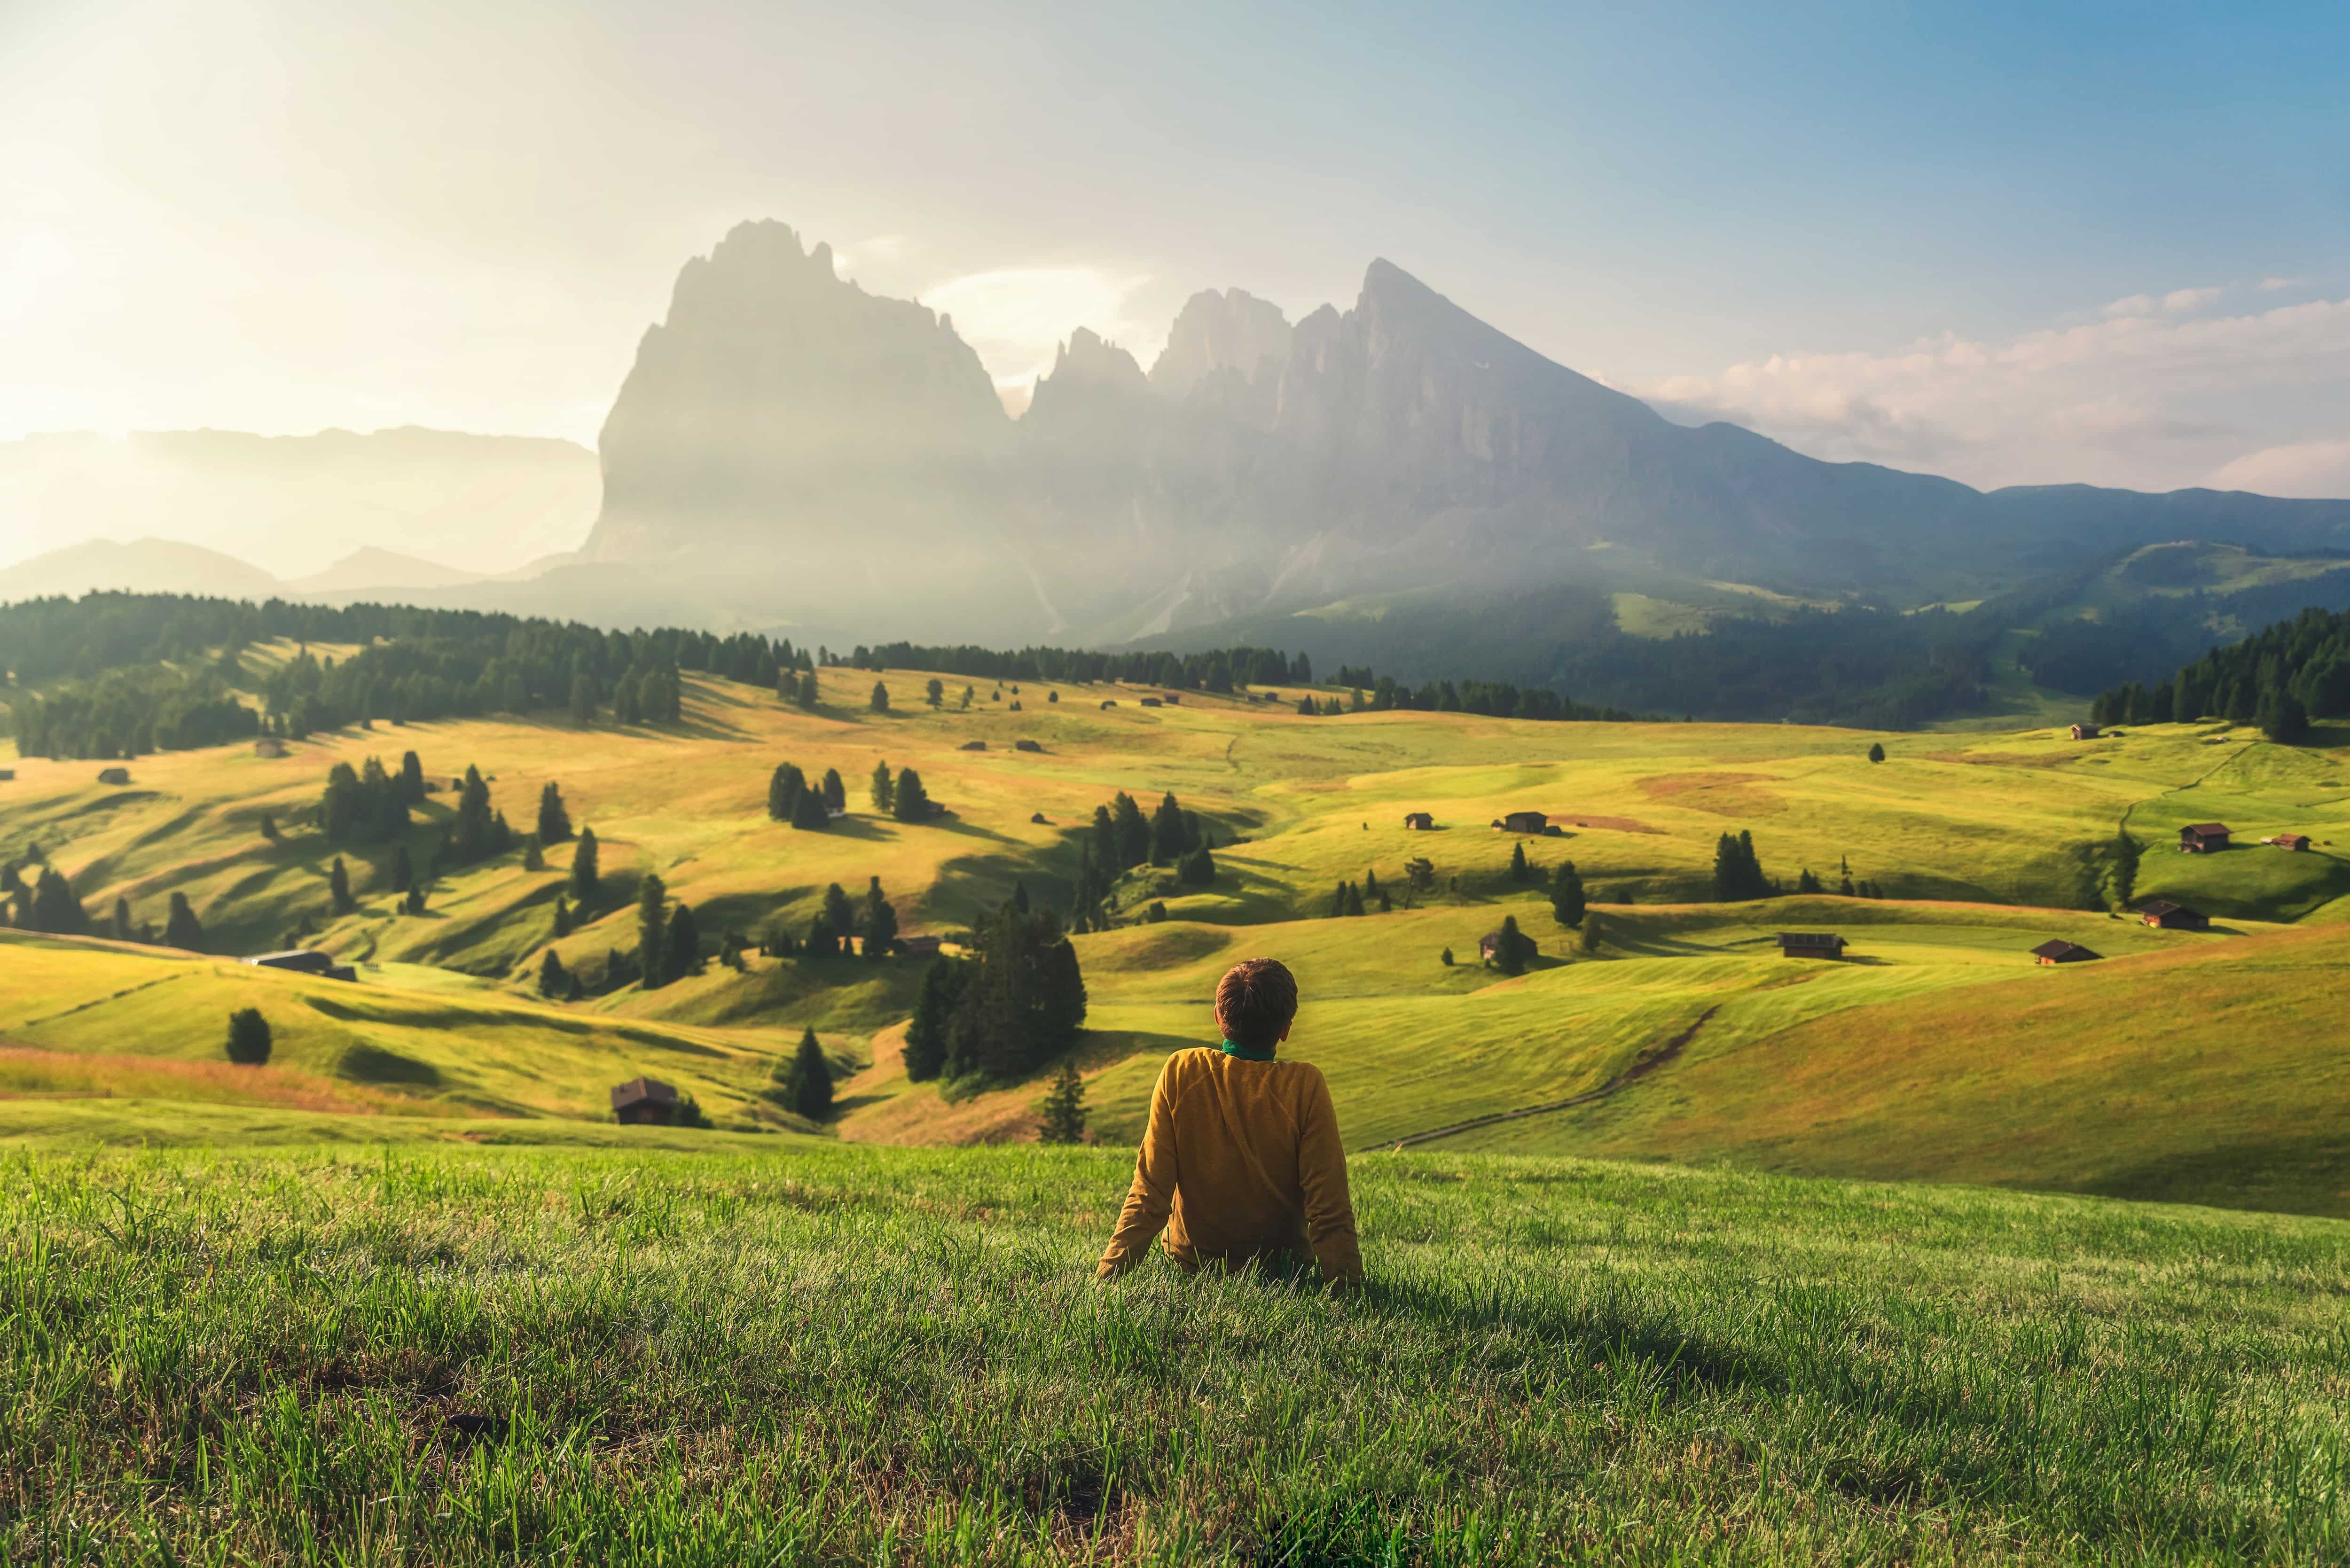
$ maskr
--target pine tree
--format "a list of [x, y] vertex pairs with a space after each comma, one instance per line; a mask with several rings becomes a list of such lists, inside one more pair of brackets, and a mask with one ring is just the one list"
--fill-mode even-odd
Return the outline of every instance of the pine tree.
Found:
[[1302, 716], [1315, 716], [1317, 711], [1314, 698], [1308, 694], [1299, 697], [1296, 705], [1296, 712]]
[[1064, 1059], [1049, 1092], [1039, 1104], [1040, 1142], [1050, 1145], [1074, 1145], [1083, 1142], [1087, 1120], [1083, 1082], [1073, 1063]]
[[584, 671], [574, 674], [569, 697], [569, 713], [575, 724], [584, 727], [593, 722], [598, 705], [595, 684], [592, 677]]
[[1024, 879], [1015, 877], [1012, 897], [1012, 905], [1016, 911], [1024, 915], [1030, 912], [1031, 905], [1025, 888]]
[[1216, 879], [1217, 870], [1210, 849], [1203, 844], [1185, 857], [1179, 868], [1179, 879], [1186, 885], [1201, 887], [1212, 885]]
[[1886, 759], [1886, 754], [1881, 743], [1872, 742], [1867, 753], [1867, 760], [1873, 763], [1883, 763]]
[[1453, 951], [1448, 945], [1440, 950], [1440, 961], [1444, 967], [1452, 967], [1455, 962], [1455, 957]]
[[972, 965], [962, 960], [941, 958], [925, 971], [906, 1036], [902, 1061], [910, 1081], [923, 1082], [938, 1077], [945, 1065], [952, 1026]]
[[830, 1067], [812, 1027], [806, 1028], [795, 1054], [784, 1088], [786, 1107], [805, 1118], [820, 1121], [829, 1115], [833, 1105], [833, 1080]]
[[848, 897], [837, 882], [827, 885], [822, 898], [822, 912], [837, 936], [846, 938], [854, 935], [857, 930], [855, 909]]
[[205, 947], [203, 928], [185, 894], [175, 890], [170, 896], [163, 940], [167, 946], [190, 951], [202, 952]]
[[812, 669], [802, 676], [798, 689], [798, 701], [803, 708], [812, 711], [818, 707], [820, 699], [818, 678]]
[[1149, 825], [1130, 795], [1120, 792], [1114, 796], [1110, 810], [1116, 837], [1117, 865], [1120, 872], [1148, 864], [1150, 858], [1151, 835]]
[[1505, 916], [1497, 936], [1494, 962], [1503, 974], [1514, 976], [1522, 974], [1537, 950], [1534, 942], [1522, 933], [1513, 916]]
[[87, 932], [89, 923], [86, 910], [76, 897], [67, 877], [54, 868], [45, 866], [34, 886], [31, 908], [31, 929], [42, 932], [77, 936]]
[[885, 761], [877, 761], [868, 784], [868, 799], [872, 809], [876, 814], [888, 815], [894, 809], [894, 784], [890, 770]]
[[908, 823], [926, 822], [932, 814], [931, 804], [918, 773], [910, 765], [899, 773], [894, 792], [893, 815], [896, 820]]
[[1367, 869], [1362, 887], [1362, 894], [1367, 905], [1378, 899], [1383, 895], [1377, 877], [1375, 868]]
[[806, 791], [805, 775], [796, 765], [785, 762], [777, 765], [771, 775], [767, 796], [767, 813], [772, 820], [789, 823], [794, 821], [794, 813], [800, 797]]
[[962, 691], [960, 701], [961, 710], [967, 711], [972, 706], [974, 696], [974, 689], [967, 683]]
[[1573, 860], [1562, 860], [1554, 872], [1551, 889], [1551, 901], [1555, 917], [1560, 924], [1571, 929], [1580, 926], [1584, 920], [1587, 907], [1586, 888]]
[[524, 836], [523, 869], [527, 873], [545, 872], [546, 866], [539, 837], [536, 833]]
[[1347, 897], [1348, 890], [1348, 883], [1342, 879], [1336, 886], [1329, 913], [1331, 918], [1342, 918], [1347, 912]]
[[1839, 896], [1848, 898], [1856, 896], [1853, 879], [1846, 874], [1841, 879], [1838, 890]]
[[537, 982], [540, 996], [553, 998], [567, 991], [569, 987], [571, 978], [564, 967], [556, 952], [551, 947], [545, 950]]
[[841, 943], [839, 931], [828, 917], [820, 913], [812, 919], [808, 935], [800, 950], [800, 957], [809, 961], [830, 959], [839, 956]]
[[567, 884], [574, 904], [583, 910], [594, 902], [600, 892], [599, 853], [597, 838], [591, 826], [581, 829], [571, 864]]
[[925, 699], [927, 705], [935, 710], [941, 706], [943, 699], [943, 684], [938, 678], [932, 677], [927, 680], [925, 688]]
[[492, 817], [490, 792], [477, 767], [469, 764], [460, 792], [460, 798], [450, 841], [453, 859], [460, 865], [472, 865], [488, 857], [494, 849], [494, 829]]
[[401, 799], [410, 806], [421, 806], [425, 801], [424, 777], [419, 754], [411, 749], [404, 753], [401, 761], [399, 781]]
[[1715, 898], [1721, 901], [1739, 901], [1768, 897], [1773, 891], [1762, 873], [1752, 846], [1751, 832], [1742, 831], [1735, 836], [1724, 833], [1718, 838], [1712, 880]]
[[1806, 866], [1799, 873], [1798, 886], [1796, 890], [1799, 895], [1823, 893], [1825, 889], [1820, 880]]
[[573, 925], [572, 914], [563, 894], [558, 892], [553, 912], [553, 936], [557, 939], [567, 937], [571, 932]]
[[959, 1075], [974, 1072], [996, 1078], [1015, 1077], [1070, 1048], [1086, 1015], [1087, 1001], [1075, 952], [1051, 909], [1024, 915], [1006, 903], [999, 907], [979, 935], [980, 957], [957, 1010], [948, 1054], [949, 1070]]
[[563, 1000], [575, 1002], [583, 1000], [585, 993], [583, 983], [577, 972], [573, 971], [567, 977]]
[[1346, 892], [1346, 914], [1350, 917], [1362, 916], [1367, 912], [1360, 890], [1351, 883], [1347, 883]]
[[257, 1009], [247, 1008], [231, 1012], [224, 1053], [233, 1064], [259, 1066], [266, 1064], [272, 1052], [272, 1033], [265, 1017]]
[[648, 871], [639, 885], [638, 905], [638, 960], [643, 989], [650, 990], [660, 988], [670, 979], [667, 919], [664, 906], [666, 887], [657, 874]]
[[1187, 836], [1182, 811], [1172, 792], [1164, 794], [1151, 819], [1149, 859], [1154, 867], [1172, 866], [1187, 849]]
[[1513, 844], [1512, 859], [1508, 870], [1509, 878], [1513, 882], [1523, 883], [1530, 879], [1532, 871], [1524, 853], [1523, 842]]
[[690, 907], [681, 900], [671, 913], [669, 920], [669, 959], [665, 972], [670, 979], [682, 979], [702, 972], [702, 963], [697, 921]]
[[330, 906], [337, 915], [348, 914], [355, 907], [348, 874], [344, 860], [338, 856], [332, 862], [329, 874]]
[[896, 911], [884, 896], [879, 878], [877, 875], [871, 878], [865, 902], [862, 925], [864, 955], [868, 961], [878, 961], [892, 951], [898, 937], [899, 922]]
[[118, 896], [113, 908], [109, 934], [117, 941], [128, 942], [136, 939], [130, 907], [125, 898]]
[[2304, 703], [2290, 692], [2280, 689], [2271, 691], [2261, 702], [2258, 723], [2269, 741], [2276, 744], [2299, 746], [2307, 741], [2310, 730], [2309, 717]]
[[569, 840], [573, 831], [567, 807], [556, 783], [551, 780], [543, 786], [537, 815], [536, 834], [540, 845], [551, 845]]
[[802, 788], [795, 796], [789, 817], [790, 826], [796, 831], [824, 831], [828, 826], [830, 818], [820, 794], [813, 789]]
[[829, 814], [844, 813], [846, 809], [846, 795], [845, 785], [837, 769], [827, 768], [820, 785], [822, 800]]
[[1587, 954], [1598, 952], [1601, 941], [1600, 921], [1595, 914], [1586, 919], [1582, 928], [1580, 940], [1581, 950]]
[[872, 689], [868, 701], [870, 711], [886, 714], [889, 710], [889, 697], [885, 684], [877, 680]]

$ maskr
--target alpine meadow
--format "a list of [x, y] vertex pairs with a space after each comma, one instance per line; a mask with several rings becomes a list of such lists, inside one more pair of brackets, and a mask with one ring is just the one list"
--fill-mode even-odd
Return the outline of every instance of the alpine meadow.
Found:
[[2345, 16], [1708, 7], [1107, 10], [616, 1], [570, 6], [31, 0], [0, 16], [0, 1563], [121, 1568], [378, 1565], [1908, 1568], [2350, 1564], [2350, 306], [2340, 277]]

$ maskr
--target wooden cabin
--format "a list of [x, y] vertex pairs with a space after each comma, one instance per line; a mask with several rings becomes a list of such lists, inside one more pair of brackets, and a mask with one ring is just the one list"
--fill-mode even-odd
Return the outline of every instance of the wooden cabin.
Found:
[[974, 740], [962, 743], [958, 750], [968, 752], [985, 752], [988, 748], [987, 742], [983, 740]]
[[1169, 692], [1162, 694], [1161, 701], [1168, 705], [1180, 705], [1182, 700], [1178, 693]]
[[610, 1103], [616, 1120], [625, 1125], [671, 1125], [678, 1106], [678, 1096], [674, 1086], [648, 1077], [638, 1077], [610, 1090]]
[[2275, 836], [2262, 842], [2272, 846], [2294, 852], [2306, 852], [2312, 847], [2312, 840], [2305, 835], [2288, 833]]
[[1544, 813], [1528, 811], [1507, 812], [1494, 826], [1503, 831], [1515, 834], [1541, 835], [1544, 833], [1549, 822]]
[[348, 981], [357, 981], [355, 967], [339, 963], [332, 955], [318, 950], [283, 950], [247, 957], [240, 961], [247, 965], [270, 968]]
[[897, 940], [897, 951], [903, 956], [910, 958], [935, 957], [941, 950], [942, 939], [936, 935], [902, 936]]
[[[1479, 941], [1479, 954], [1482, 961], [1492, 962], [1497, 958], [1500, 949], [1502, 934], [1498, 929], [1485, 934]], [[1538, 945], [1530, 939], [1524, 938], [1523, 931], [1520, 936], [1526, 943], [1525, 952], [1535, 953], [1539, 951]]]
[[14, 768], [0, 768], [0, 782], [14, 782], [16, 775]]
[[1114, 708], [1118, 705], [1115, 700], [1103, 700], [1099, 705], [1101, 709], [1106, 710]]
[[2045, 966], [2098, 960], [2102, 956], [2082, 945], [2063, 940], [2053, 940], [2031, 950], [2038, 964]]
[[1035, 753], [1041, 753], [1043, 749], [1040, 743], [1031, 739], [1019, 739], [1014, 742], [1015, 752]]
[[2179, 829], [2178, 850], [2188, 853], [2211, 853], [2229, 849], [2230, 830], [2224, 824], [2208, 823], [2184, 826]]
[[287, 755], [287, 748], [284, 740], [275, 736], [264, 736], [256, 741], [254, 747], [254, 755], [266, 759], [282, 759]]
[[1838, 960], [1843, 958], [1848, 944], [1841, 936], [1830, 933], [1781, 932], [1777, 938], [1783, 958], [1816, 958]]
[[1403, 826], [1406, 830], [1419, 831], [1431, 831], [1434, 827], [1432, 814], [1426, 812], [1406, 813], [1403, 817]]
[[2205, 914], [2168, 899], [2152, 899], [2140, 906], [2139, 912], [2144, 924], [2152, 929], [2208, 930], [2210, 919]]
[[1144, 697], [1139, 700], [1139, 705], [1148, 708], [1157, 708], [1162, 706], [1162, 699], [1156, 697]]
[[2070, 736], [2073, 741], [2095, 740], [2100, 737], [2100, 726], [2096, 724], [2077, 722], [2070, 725]]
[[109, 785], [128, 785], [130, 782], [130, 774], [126, 768], [117, 766], [102, 769], [98, 775], [98, 782]]

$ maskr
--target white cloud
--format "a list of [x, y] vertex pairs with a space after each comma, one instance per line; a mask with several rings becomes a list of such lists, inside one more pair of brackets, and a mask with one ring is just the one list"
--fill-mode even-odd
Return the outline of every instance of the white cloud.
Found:
[[2314, 301], [2238, 316], [2198, 317], [2187, 313], [2217, 291], [2186, 290], [2114, 302], [2103, 319], [2031, 331], [2003, 339], [1971, 339], [1950, 331], [1888, 352], [1785, 353], [1719, 370], [1627, 386], [1676, 419], [1728, 419], [1830, 460], [1872, 461], [1940, 472], [1981, 486], [2078, 481], [2161, 490], [2199, 483], [2223, 472], [2246, 487], [2324, 485], [2321, 448], [2350, 426], [2350, 299]]
[[952, 318], [955, 330], [978, 354], [1000, 389], [1025, 386], [1051, 369], [1057, 348], [1077, 327], [1085, 327], [1133, 353], [1147, 367], [1165, 337], [1166, 326], [1148, 324], [1128, 315], [1128, 302], [1148, 276], [1118, 276], [1097, 268], [1076, 266], [1014, 268], [969, 275], [933, 285], [920, 293], [920, 303]]
[[2162, 301], [2165, 311], [2175, 314], [2183, 313], [2196, 308], [2220, 296], [2225, 290], [2217, 286], [2195, 288], [2179, 288], [2165, 295]]
[[2265, 292], [2273, 292], [2300, 286], [2308, 280], [2302, 278], [2277, 276], [2269, 276], [2262, 279], [2259, 285], [2260, 289]]
[[2247, 490], [2267, 494], [2327, 499], [2350, 497], [2350, 440], [2306, 441], [2267, 448], [2243, 455], [2214, 470], [2205, 482], [2211, 489]]

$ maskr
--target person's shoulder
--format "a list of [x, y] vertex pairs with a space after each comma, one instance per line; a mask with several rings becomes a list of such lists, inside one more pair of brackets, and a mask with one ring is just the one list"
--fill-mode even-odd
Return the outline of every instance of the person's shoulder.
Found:
[[1221, 1052], [1210, 1047], [1191, 1046], [1180, 1049], [1170, 1054], [1162, 1067], [1162, 1077], [1172, 1078], [1210, 1068], [1222, 1055]]

